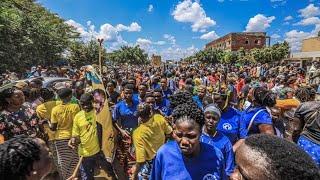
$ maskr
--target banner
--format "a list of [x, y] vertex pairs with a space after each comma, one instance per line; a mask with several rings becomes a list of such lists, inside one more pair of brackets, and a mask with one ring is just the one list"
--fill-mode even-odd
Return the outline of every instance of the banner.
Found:
[[[111, 113], [108, 104], [107, 98], [104, 98], [101, 106], [100, 107], [97, 111], [97, 123], [101, 124], [102, 130], [102, 137], [98, 137], [103, 139], [102, 140], [102, 146], [101, 148], [106, 157], [111, 159], [113, 160], [115, 140], [114, 129], [113, 129]], [[86, 76], [87, 80], [91, 81], [92, 85], [92, 90], [100, 89], [104, 91], [104, 92], [106, 96], [106, 92], [102, 79], [96, 71], [92, 66], [86, 66]]]

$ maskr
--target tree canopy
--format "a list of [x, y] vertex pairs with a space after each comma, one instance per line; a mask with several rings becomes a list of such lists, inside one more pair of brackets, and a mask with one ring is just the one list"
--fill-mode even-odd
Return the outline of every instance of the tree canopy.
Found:
[[118, 50], [113, 51], [113, 52], [108, 54], [107, 57], [107, 59], [115, 63], [123, 63], [134, 64], [138, 65], [141, 64], [145, 64], [149, 63], [147, 53], [137, 45], [137, 46], [132, 47], [128, 46], [123, 46]]
[[282, 43], [277, 43], [270, 47], [265, 47], [260, 49], [256, 48], [252, 49], [248, 51], [243, 48], [241, 48], [236, 52], [224, 51], [220, 49], [209, 48], [202, 50], [201, 50], [194, 55], [187, 58], [184, 60], [191, 61], [189, 60], [194, 60], [199, 61], [203, 63], [239, 63], [243, 64], [250, 63], [268, 63], [277, 62], [288, 56], [289, 52], [289, 45], [286, 41]]
[[73, 28], [68, 25], [57, 15], [48, 11], [48, 10], [38, 4], [33, 0], [0, 0], [0, 56], [1, 62], [0, 67], [3, 71], [5, 69], [19, 71], [24, 71], [24, 69], [37, 64], [51, 65], [62, 58], [63, 53], [74, 39], [78, 39], [79, 35]]

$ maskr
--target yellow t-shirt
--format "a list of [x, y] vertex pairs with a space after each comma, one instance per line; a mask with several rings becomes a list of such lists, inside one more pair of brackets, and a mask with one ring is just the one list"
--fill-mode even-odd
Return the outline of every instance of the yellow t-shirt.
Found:
[[140, 124], [136, 130], [134, 130], [133, 135], [133, 142], [135, 147], [136, 155], [136, 162], [142, 163], [148, 160], [152, 160], [154, 157], [157, 151], [165, 142], [165, 135], [171, 134], [172, 130], [172, 129], [166, 121], [162, 115], [156, 114], [150, 119], [150, 120], [145, 123]]
[[[36, 110], [37, 115], [40, 119], [45, 120], [47, 120], [51, 122], [50, 120], [51, 118], [52, 109], [58, 105], [62, 104], [62, 102], [60, 101], [50, 101], [43, 103], [38, 106]], [[49, 139], [48, 139], [49, 141], [54, 140], [54, 138], [55, 132], [50, 130], [49, 125], [47, 124], [42, 125], [44, 126], [45, 131], [47, 134]]]
[[100, 150], [99, 142], [98, 137], [97, 130], [96, 115], [94, 110], [93, 110], [89, 112], [81, 111], [75, 116], [73, 123], [72, 133], [72, 137], [78, 137], [80, 138], [80, 142], [78, 152], [80, 156], [87, 157], [97, 154]]
[[75, 104], [73, 104], [67, 103], [69, 104], [65, 104], [57, 105], [57, 106], [53, 108], [51, 116], [51, 122], [53, 123], [57, 123], [57, 129], [55, 132], [55, 139], [58, 140], [65, 139], [69, 139], [71, 138], [72, 130], [73, 120], [75, 116], [80, 110], [80, 109], [79, 105]]

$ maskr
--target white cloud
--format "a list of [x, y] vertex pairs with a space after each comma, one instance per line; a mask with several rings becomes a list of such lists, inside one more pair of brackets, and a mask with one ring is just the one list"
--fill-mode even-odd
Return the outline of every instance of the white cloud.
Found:
[[169, 34], [164, 34], [163, 37], [169, 41], [171, 45], [172, 43], [172, 45], [176, 44], [176, 40], [175, 37]]
[[128, 42], [124, 40], [123, 39], [120, 33], [120, 32], [124, 31], [133, 32], [142, 30], [138, 23], [134, 22], [129, 25], [131, 26], [126, 26], [122, 24], [119, 24], [115, 26], [112, 25], [107, 23], [100, 26], [99, 31], [95, 31], [95, 26], [89, 20], [86, 24], [86, 27], [75, 21], [71, 19], [64, 22], [74, 27], [76, 31], [80, 33], [80, 37], [81, 37], [83, 41], [87, 42], [93, 39], [102, 38], [107, 42], [109, 43], [107, 47], [108, 49], [106, 50], [114, 50], [119, 48], [124, 45], [128, 45]]
[[284, 20], [284, 21], [288, 21], [293, 19], [293, 17], [289, 15], [290, 16], [285, 17]]
[[275, 16], [273, 16], [267, 17], [261, 14], [257, 14], [257, 15], [251, 18], [250, 19], [246, 27], [246, 31], [249, 32], [256, 32], [265, 31], [268, 27], [269, 29], [270, 25], [275, 18]]
[[207, 17], [205, 12], [203, 8], [201, 6], [198, 1], [192, 2], [192, 0], [184, 0], [178, 4], [172, 14], [175, 20], [179, 22], [184, 22], [191, 23], [192, 31], [196, 32], [207, 28], [215, 25], [217, 23], [209, 17]]
[[117, 31], [122, 31], [135, 32], [139, 32], [141, 31], [141, 27], [138, 23], [134, 22], [129, 25], [131, 26], [126, 26], [122, 24], [118, 24], [117, 27], [116, 25]]
[[304, 18], [307, 18], [320, 15], [320, 8], [315, 6], [313, 5], [315, 4], [309, 4], [306, 8], [302, 9], [299, 10], [300, 15]]
[[151, 3], [148, 7], [148, 12], [152, 12], [153, 10], [153, 5]]
[[186, 48], [176, 47], [169, 47], [165, 49], [164, 49], [159, 53], [162, 57], [163, 60], [181, 60], [179, 59], [184, 58], [192, 55], [198, 51], [200, 50], [193, 45], [191, 46]]
[[303, 19], [297, 23], [293, 24], [296, 25], [300, 25], [304, 26], [313, 25], [314, 27], [313, 31], [308, 32], [296, 30], [292, 30], [286, 33], [285, 36], [286, 36], [285, 40], [290, 44], [292, 52], [293, 51], [299, 51], [301, 48], [302, 40], [310, 37], [314, 37], [317, 36], [317, 35], [320, 30], [320, 18], [315, 16], [320, 15], [320, 9], [319, 7], [315, 7], [314, 4], [309, 4], [306, 8], [302, 9], [299, 10], [300, 16], [301, 17], [303, 17]]
[[152, 44], [152, 41], [148, 39], [138, 38], [136, 43], [139, 45], [148, 46]]
[[276, 39], [282, 38], [281, 37], [281, 36], [277, 34], [273, 34], [272, 33], [271, 38]]
[[285, 34], [286, 38], [284, 39], [290, 44], [292, 52], [300, 51], [301, 46], [302, 42], [303, 39], [308, 38], [311, 34], [307, 32], [294, 30], [292, 30], [286, 33]]
[[158, 41], [153, 43], [156, 45], [165, 45], [167, 43], [164, 41]]
[[316, 17], [308, 17], [310, 18], [303, 19], [299, 22], [294, 24], [295, 25], [300, 25], [304, 26], [313, 25], [320, 24], [320, 18]]
[[215, 31], [210, 31], [212, 32], [209, 32], [205, 34], [204, 33], [201, 37], [200, 35], [200, 39], [209, 40], [214, 40], [220, 37], [217, 35]]

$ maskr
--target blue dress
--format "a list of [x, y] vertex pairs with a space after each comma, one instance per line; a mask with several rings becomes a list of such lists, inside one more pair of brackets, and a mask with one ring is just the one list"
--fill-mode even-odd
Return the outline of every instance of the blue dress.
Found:
[[307, 153], [309, 154], [319, 167], [320, 167], [320, 145], [315, 143], [308, 138], [303, 135], [301, 135], [299, 139], [297, 144]]
[[[272, 118], [271, 116], [265, 107], [255, 107], [251, 106], [242, 112], [240, 124], [240, 138], [243, 139], [252, 134], [258, 134], [260, 133], [259, 126], [261, 124], [267, 124], [272, 125]], [[254, 119], [251, 127], [249, 131], [247, 130], [249, 126], [251, 120], [254, 115], [260, 110], [264, 110], [260, 112], [259, 112], [255, 118]]]
[[134, 98], [131, 106], [130, 106], [123, 100], [117, 103], [115, 106], [112, 116], [112, 121], [115, 122], [117, 121], [121, 123], [119, 125], [123, 128], [132, 130], [138, 126], [137, 105], [138, 107], [139, 102], [135, 100]]
[[239, 139], [240, 135], [240, 126], [241, 116], [241, 112], [240, 112], [234, 108], [230, 107], [228, 107], [227, 111], [223, 112], [221, 116], [221, 118], [217, 125], [217, 131], [221, 132], [222, 133], [229, 138], [229, 139], [233, 146]]
[[204, 143], [200, 143], [200, 153], [197, 157], [189, 158], [184, 157], [178, 144], [176, 141], [169, 141], [161, 147], [158, 151], [154, 160], [153, 167], [150, 180], [201, 180], [205, 179], [222, 180], [228, 179], [225, 173], [224, 160], [223, 155], [220, 150], [213, 146]]
[[227, 175], [229, 176], [233, 173], [235, 166], [235, 159], [232, 145], [228, 138], [226, 136], [219, 132], [216, 132], [218, 133], [214, 136], [211, 136], [207, 134], [203, 133], [202, 134], [200, 137], [200, 141], [207, 144], [211, 145], [219, 149], [222, 153], [224, 157], [225, 161], [225, 170]]
[[169, 116], [171, 115], [170, 102], [168, 99], [164, 98], [163, 98], [162, 102], [158, 104], [155, 104], [155, 109], [158, 110], [159, 110], [164, 113], [165, 116]]

